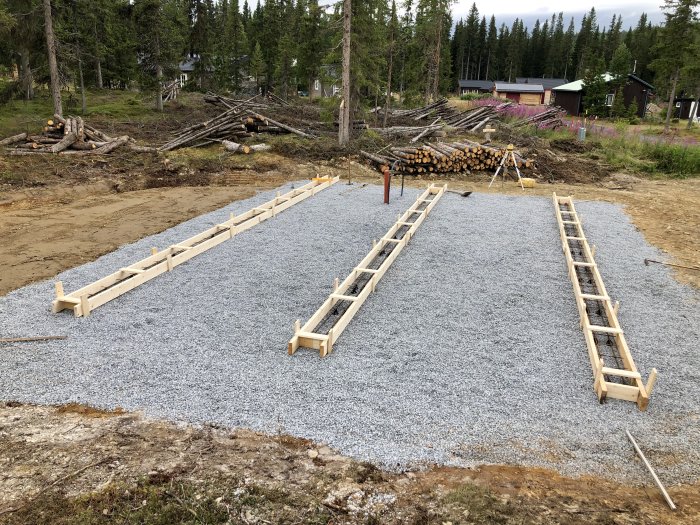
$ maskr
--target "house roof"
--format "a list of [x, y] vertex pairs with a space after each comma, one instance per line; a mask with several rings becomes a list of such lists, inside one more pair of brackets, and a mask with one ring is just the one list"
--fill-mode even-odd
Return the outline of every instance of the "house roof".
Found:
[[568, 80], [564, 78], [547, 78], [525, 77], [516, 77], [516, 83], [521, 84], [538, 84], [542, 85], [545, 90], [549, 90], [555, 87], [568, 83]]
[[463, 79], [459, 81], [459, 88], [476, 89], [482, 89], [490, 91], [493, 87], [494, 83], [493, 81], [485, 80], [477, 80]]
[[654, 86], [647, 82], [643, 80], [637, 76], [633, 74], [629, 74], [628, 77], [629, 78], [636, 81], [640, 83], [651, 90], [654, 90]]
[[540, 93], [544, 92], [543, 84], [516, 83], [496, 82], [495, 87], [496, 91], [501, 92], [509, 92]]
[[[583, 78], [557, 87], [553, 88], [554, 91], [564, 91], [575, 92], [582, 91], [584, 84]], [[655, 88], [651, 85], [633, 74], [629, 74], [628, 77], [630, 79], [640, 83], [649, 89], [653, 90]], [[606, 83], [614, 79], [615, 77], [608, 73], [604, 73], [602, 76]]]

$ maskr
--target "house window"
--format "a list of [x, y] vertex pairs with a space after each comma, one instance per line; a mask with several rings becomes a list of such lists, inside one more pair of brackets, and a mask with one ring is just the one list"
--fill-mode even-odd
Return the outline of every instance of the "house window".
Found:
[[316, 91], [320, 91], [320, 82], [317, 78], [314, 83], [314, 88]]
[[181, 85], [187, 84], [186, 83], [188, 79], [188, 75], [186, 73], [182, 73], [180, 76], [180, 81]]
[[333, 96], [337, 95], [340, 91], [339, 87], [338, 86], [334, 84], [332, 87], [332, 92]]
[[606, 97], [605, 105], [609, 107], [610, 107], [613, 105], [614, 97], [616, 95], [612, 94], [607, 94]]

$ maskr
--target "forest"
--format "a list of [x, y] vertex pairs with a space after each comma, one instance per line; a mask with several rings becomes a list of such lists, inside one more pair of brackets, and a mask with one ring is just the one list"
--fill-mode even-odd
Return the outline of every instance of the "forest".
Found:
[[[679, 89], [694, 97], [699, 88], [697, 59], [700, 41], [695, 14], [696, 0], [668, 0], [667, 7], [675, 13], [685, 5], [692, 15], [681, 35], [666, 35], [665, 26], [654, 26], [643, 13], [637, 21], [615, 16], [608, 22], [599, 19], [593, 7], [578, 25], [562, 11], [527, 28], [518, 18], [509, 26], [479, 13], [475, 3], [465, 19], [453, 20], [450, 0], [366, 0], [352, 2], [351, 76], [354, 96], [375, 102], [389, 90], [408, 105], [456, 90], [459, 78], [514, 81], [517, 76], [577, 79], [606, 72], [633, 73], [656, 86], [658, 94], [667, 95], [675, 73]], [[342, 2], [320, 6], [318, 0], [269, 0], [252, 4], [230, 0], [55, 0], [51, 1], [61, 85], [75, 87], [152, 90], [161, 81], [179, 78], [178, 65], [188, 57], [195, 57], [187, 88], [206, 91], [272, 90], [283, 98], [309, 93], [316, 80], [333, 83], [340, 79], [342, 27]], [[3, 83], [0, 101], [13, 97], [32, 98], [35, 85], [49, 84], [42, 0], [0, 0], [0, 65], [8, 78], [15, 71], [16, 81]]]

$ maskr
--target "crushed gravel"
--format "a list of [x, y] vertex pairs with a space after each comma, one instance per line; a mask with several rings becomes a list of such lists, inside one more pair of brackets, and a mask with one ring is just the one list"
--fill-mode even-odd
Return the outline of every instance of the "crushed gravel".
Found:
[[[560, 244], [551, 198], [473, 194], [468, 199], [446, 193], [325, 359], [306, 349], [288, 357], [285, 350], [297, 317], [304, 322], [331, 292], [333, 277], [343, 278], [420, 193], [410, 188], [388, 206], [381, 204], [381, 187], [338, 184], [94, 311], [88, 318], [74, 318], [71, 313], [51, 314], [52, 281], [27, 286], [0, 298], [0, 333], [5, 337], [66, 333], [68, 340], [3, 346], [3, 364], [0, 368], [0, 399], [40, 403], [78, 402], [143, 411], [146, 416], [294, 434], [329, 444], [341, 452], [391, 468], [415, 468], [432, 462], [468, 466], [484, 463], [514, 463], [555, 468], [568, 475], [600, 474], [631, 482], [649, 482], [623, 432], [629, 426], [666, 484], [698, 480], [700, 459], [700, 293], [673, 280], [666, 267], [643, 265], [643, 259], [664, 257], [645, 241], [618, 205], [597, 202], [577, 203], [587, 236], [597, 247], [597, 259], [611, 298], [621, 301], [620, 320], [643, 378], [656, 366], [660, 375], [647, 412], [639, 412], [635, 404], [613, 400], [599, 406], [592, 387], [592, 374]], [[58, 276], [68, 292], [148, 255], [151, 246], [165, 247], [269, 199], [275, 192], [266, 192], [142, 240]]]

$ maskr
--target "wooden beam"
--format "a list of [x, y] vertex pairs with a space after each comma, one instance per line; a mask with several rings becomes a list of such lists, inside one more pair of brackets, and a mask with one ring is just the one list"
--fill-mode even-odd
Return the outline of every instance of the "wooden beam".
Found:
[[62, 283], [56, 283], [56, 297], [52, 303], [52, 309], [54, 313], [67, 309], [72, 309], [75, 316], [87, 316], [91, 311], [165, 272], [171, 271], [177, 266], [267, 219], [306, 199], [338, 182], [339, 176], [311, 182], [237, 216], [232, 214], [228, 221], [216, 225], [194, 236], [160, 251], [152, 251], [150, 256], [83, 287], [69, 294], [64, 294]]
[[[644, 385], [628, 347], [624, 334], [617, 317], [619, 303], [612, 303], [594, 258], [595, 248], [590, 246], [583, 230], [581, 219], [577, 212], [571, 197], [558, 197], [554, 192], [553, 200], [561, 241], [569, 275], [574, 291], [575, 298], [594, 376], [594, 389], [601, 403], [608, 397], [636, 402], [640, 410], [645, 410], [648, 404], [650, 391], [656, 379], [656, 369], [651, 372], [648, 384]], [[623, 369], [605, 367], [598, 351], [594, 333], [604, 333], [613, 337], [623, 365]], [[590, 320], [586, 306], [585, 300], [601, 301], [609, 326], [594, 325]], [[576, 268], [585, 268], [591, 273], [596, 289], [596, 293], [584, 293], [579, 285]], [[575, 260], [569, 241], [576, 241], [581, 249], [583, 260]], [[633, 385], [605, 381], [606, 376], [622, 377]], [[567, 233], [567, 225], [570, 230], [576, 230], [575, 234]]]
[[[334, 343], [344, 330], [367, 298], [375, 289], [377, 283], [382, 277], [445, 192], [448, 186], [437, 186], [433, 184], [426, 189], [406, 212], [400, 216], [397, 221], [381, 239], [381, 243], [374, 242], [371, 250], [340, 285], [335, 279], [333, 286], [333, 291], [321, 306], [302, 327], [295, 323], [295, 333], [288, 343], [287, 348], [288, 355], [293, 355], [299, 347], [311, 348], [319, 351], [319, 355], [323, 357], [332, 351]], [[351, 305], [337, 318], [327, 334], [315, 332], [320, 322], [334, 309], [338, 301], [348, 301]], [[348, 292], [362, 273], [370, 274], [369, 279], [357, 295], [352, 295]], [[368, 268], [388, 243], [393, 243], [393, 249], [377, 268]], [[400, 239], [394, 237], [401, 228], [405, 228], [410, 224], [409, 228], [404, 231]], [[407, 219], [415, 214], [419, 215], [415, 222], [407, 223]]]

